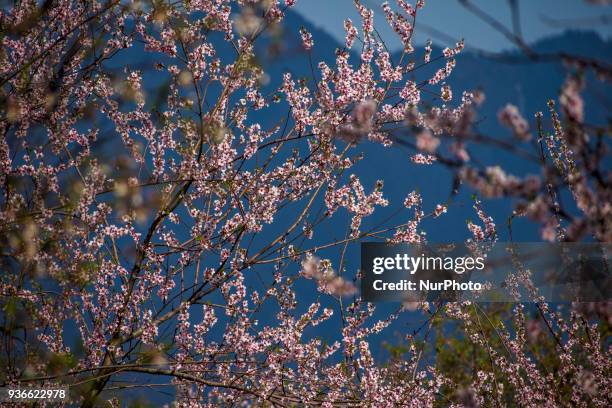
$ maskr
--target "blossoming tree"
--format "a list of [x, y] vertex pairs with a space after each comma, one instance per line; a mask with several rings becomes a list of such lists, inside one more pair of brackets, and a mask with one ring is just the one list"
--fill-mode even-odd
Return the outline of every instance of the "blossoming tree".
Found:
[[[382, 182], [366, 186], [350, 170], [359, 159], [350, 153], [363, 139], [390, 146], [389, 126], [409, 120], [423, 128], [413, 162], [427, 165], [435, 160], [436, 135], [442, 132], [460, 133], [475, 102], [473, 93], [454, 98], [446, 81], [464, 44], [460, 42], [434, 57], [429, 45], [421, 62], [413, 59], [413, 27], [425, 2], [384, 4], [381, 11], [405, 47], [400, 60], [394, 62], [373, 25], [373, 11], [355, 1], [360, 21], [345, 20], [346, 46], [336, 52], [335, 64], [313, 63], [311, 81], [284, 74], [277, 89], [266, 89], [266, 74], [257, 61], [256, 46], [266, 32], [278, 25], [295, 1], [195, 0], [180, 2], [25, 0], [0, 10], [2, 53], [0, 57], [0, 178], [2, 342], [3, 385], [68, 384], [72, 402], [87, 407], [118, 403], [113, 394], [128, 379], [146, 387], [155, 377], [171, 383], [178, 406], [389, 406], [428, 406], [436, 404], [504, 404], [515, 395], [524, 405], [608, 404], [610, 358], [595, 327], [575, 313], [568, 323], [542, 305], [542, 314], [554, 336], [562, 365], [559, 372], [542, 372], [526, 351], [525, 332], [495, 328], [502, 355], [475, 320], [482, 316], [468, 304], [431, 305], [425, 330], [429, 333], [443, 313], [464, 322], [466, 334], [491, 358], [491, 367], [480, 370], [463, 394], [448, 393], [457, 380], [424, 360], [416, 335], [408, 337], [408, 355], [381, 365], [373, 360], [368, 339], [388, 326], [402, 311], [373, 321], [374, 306], [355, 297], [354, 281], [341, 275], [342, 267], [315, 254], [375, 234], [362, 229], [362, 220], [387, 203]], [[420, 221], [447, 211], [442, 204], [425, 214], [419, 193], [412, 192], [404, 204], [415, 211], [412, 221], [376, 232], [396, 242], [421, 242]], [[320, 225], [343, 209], [352, 216], [347, 239], [309, 246]], [[156, 102], [133, 55], [151, 54], [158, 76], [167, 80]], [[475, 207], [484, 226], [469, 225], [475, 240], [495, 240], [495, 226], [477, 201]], [[308, 333], [335, 314], [341, 314], [334, 343], [328, 343]], [[527, 132], [515, 109], [508, 107], [500, 117], [521, 139]], [[296, 286], [309, 279], [317, 283], [317, 300], [305, 305]], [[421, 65], [442, 60], [442, 67], [431, 77], [416, 83], [413, 76]], [[439, 94], [441, 106], [426, 109], [419, 104], [424, 87]], [[306, 52], [317, 46], [308, 30], [296, 28]], [[261, 290], [254, 290], [245, 282], [265, 273]], [[525, 323], [520, 306], [514, 313], [519, 329]], [[465, 156], [465, 144], [458, 139], [453, 151]], [[607, 240], [609, 224], [594, 236]], [[277, 119], [271, 124], [259, 119], [265, 113]], [[350, 61], [351, 51], [360, 55], [356, 65]], [[123, 66], [119, 74], [110, 68], [117, 63]], [[569, 176], [570, 187], [582, 186]], [[569, 387], [561, 397], [557, 387]], [[300, 274], [289, 273], [297, 264]]]

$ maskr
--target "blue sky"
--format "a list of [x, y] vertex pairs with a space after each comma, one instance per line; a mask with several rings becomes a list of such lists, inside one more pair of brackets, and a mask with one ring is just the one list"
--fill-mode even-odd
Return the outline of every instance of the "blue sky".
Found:
[[[596, 30], [604, 38], [612, 38], [612, 6], [603, 6], [595, 5], [583, 0], [517, 0], [520, 10], [522, 31], [525, 39], [530, 42], [561, 32], [568, 28], [587, 30]], [[432, 27], [453, 38], [464, 38], [467, 46], [490, 51], [499, 51], [513, 48], [509, 41], [461, 6], [457, 0], [426, 0], [425, 7], [417, 17], [417, 29], [420, 21], [423, 25], [417, 30], [416, 43], [423, 43], [428, 37], [440, 44], [444, 42], [427, 30], [427, 26]], [[342, 41], [344, 37], [343, 22], [347, 16], [356, 21], [360, 21], [353, 5], [353, 0], [298, 0], [296, 10], [315, 25]], [[507, 0], [471, 0], [474, 4], [511, 28], [511, 15]], [[379, 0], [362, 0], [362, 3], [375, 10], [377, 18], [377, 27], [381, 29], [381, 34], [391, 48], [397, 48], [401, 45], [395, 39], [392, 32], [387, 28], [380, 6], [383, 2]], [[607, 16], [608, 24], [601, 24], [601, 16]]]

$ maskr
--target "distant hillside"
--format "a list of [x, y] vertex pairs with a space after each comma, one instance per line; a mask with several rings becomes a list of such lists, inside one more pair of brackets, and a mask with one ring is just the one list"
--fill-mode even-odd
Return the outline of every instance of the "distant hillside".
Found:
[[[555, 98], [565, 78], [565, 70], [561, 62], [541, 63], [528, 62], [519, 52], [506, 52], [493, 59], [467, 52], [458, 56], [456, 67], [449, 81], [457, 97], [465, 90], [483, 89], [487, 98], [479, 112], [479, 130], [484, 133], [508, 137], [508, 131], [497, 124], [497, 111], [509, 102], [518, 106], [528, 120], [533, 121], [534, 112], [546, 109], [546, 101], [551, 97]], [[367, 159], [354, 168], [366, 186], [372, 186], [377, 179], [385, 179], [385, 195], [394, 203], [401, 203], [408, 192], [416, 188], [423, 193], [426, 209], [448, 200], [452, 182], [450, 172], [442, 166], [418, 166], [410, 163], [406, 150], [396, 147], [386, 148], [370, 143], [363, 143], [354, 150], [354, 155], [363, 150]], [[311, 67], [308, 54], [302, 49], [298, 31], [303, 26], [312, 33], [315, 44], [312, 53], [312, 64], [316, 76], [318, 62], [322, 60], [334, 66], [336, 49], [343, 46], [323, 30], [318, 29], [296, 13], [289, 11], [282, 25], [263, 35], [257, 45], [257, 59], [263, 66], [270, 80], [263, 93], [271, 92], [279, 86], [283, 73], [290, 71], [295, 78], [311, 78]], [[562, 35], [544, 39], [532, 45], [536, 51], [544, 53], [566, 52], [611, 61], [612, 57], [612, 43], [591, 32], [569, 31]], [[145, 52], [137, 45], [113, 61], [118, 72], [123, 70], [125, 65], [145, 71], [145, 88], [156, 95], [169, 79], [153, 68], [156, 62], [166, 60], [162, 55]], [[465, 221], [474, 217], [469, 191], [465, 191], [457, 197], [453, 215], [444, 220], [444, 230], [439, 230], [437, 222], [430, 227], [430, 240], [447, 241], [462, 239], [466, 236]], [[585, 92], [587, 121], [603, 124], [610, 116], [612, 93], [609, 86], [590, 80], [591, 85]], [[482, 164], [499, 164], [517, 174], [533, 172], [537, 169], [513, 158], [483, 149], [477, 152]], [[487, 209], [502, 223], [511, 211], [511, 203], [499, 199], [494, 203], [487, 203]], [[257, 111], [254, 120], [267, 125], [279, 120], [279, 109]], [[539, 240], [536, 228], [527, 227], [514, 231], [520, 239]], [[415, 72], [416, 79], [426, 79], [439, 67], [439, 63], [421, 68]], [[226, 46], [217, 50], [225, 61], [235, 58], [235, 49]], [[340, 237], [345, 230], [334, 224], [329, 231], [332, 237]], [[423, 49], [419, 46], [412, 57], [422, 62]], [[372, 217], [371, 223], [379, 221], [387, 215], [382, 211], [379, 217]], [[433, 55], [439, 55], [441, 47], [434, 47]], [[360, 61], [355, 54], [352, 61], [356, 66]], [[414, 137], [407, 131], [406, 138]]]
[[[463, 90], [482, 89], [486, 95], [485, 103], [480, 108], [478, 130], [487, 134], [506, 137], [510, 134], [497, 123], [497, 111], [509, 102], [515, 104], [533, 125], [534, 112], [546, 110], [546, 103], [549, 98], [556, 98], [565, 79], [566, 70], [560, 61], [544, 63], [528, 61], [519, 51], [502, 53], [496, 59], [488, 58], [469, 52], [462, 53], [457, 59], [457, 65], [449, 81], [458, 97]], [[360, 145], [368, 159], [355, 168], [364, 181], [372, 183], [378, 178], [385, 178], [385, 194], [392, 200], [401, 200], [409, 190], [418, 189], [422, 192], [428, 207], [448, 199], [451, 183], [450, 173], [440, 166], [419, 166], [410, 164], [405, 150], [393, 147], [387, 149], [371, 144]], [[284, 22], [286, 47], [289, 54], [273, 62], [268, 68], [272, 78], [286, 70], [298, 75], [310, 76], [310, 69], [305, 53], [296, 52], [295, 47], [300, 47], [297, 32], [302, 25], [312, 32], [315, 43], [313, 58], [316, 73], [316, 62], [323, 60], [333, 64], [335, 48], [343, 46], [325, 32], [312, 26], [300, 16], [289, 12]], [[547, 38], [531, 45], [537, 53], [550, 54], [561, 52], [609, 61], [612, 61], [612, 42], [604, 40], [595, 32], [567, 31], [561, 35]], [[591, 79], [584, 93], [586, 104], [586, 120], [592, 123], [605, 123], [611, 118], [612, 94], [610, 86]], [[465, 219], [474, 217], [471, 205], [470, 192], [464, 191], [457, 199], [458, 207], [454, 209], [455, 215], [445, 220], [445, 230], [440, 230], [434, 226], [429, 233], [432, 240], [448, 241], [465, 238]], [[538, 171], [535, 167], [509, 156], [484, 148], [476, 151], [482, 164], [499, 164], [513, 173], [522, 174]], [[487, 203], [487, 208], [498, 221], [503, 223], [511, 210], [511, 203], [502, 199]], [[539, 240], [538, 229], [525, 225], [514, 232], [519, 239], [530, 240]], [[414, 76], [420, 80], [428, 78], [440, 65], [432, 65], [418, 70]], [[418, 46], [413, 58], [422, 61], [423, 49]], [[439, 55], [441, 47], [434, 47], [433, 55]], [[353, 60], [356, 66], [359, 62], [356, 55]], [[413, 137], [407, 132], [406, 137]]]

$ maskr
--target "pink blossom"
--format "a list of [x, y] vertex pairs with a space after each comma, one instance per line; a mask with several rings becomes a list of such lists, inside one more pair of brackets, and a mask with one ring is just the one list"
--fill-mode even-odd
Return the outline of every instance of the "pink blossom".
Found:
[[308, 51], [311, 50], [314, 45], [314, 44], [311, 33], [306, 30], [305, 28], [301, 28], [300, 31], [302, 42], [303, 47]]
[[532, 137], [529, 131], [529, 126], [525, 119], [520, 114], [517, 107], [511, 104], [507, 104], [503, 109], [499, 111], [498, 115], [498, 119], [502, 124], [511, 129], [515, 137], [521, 140], [528, 140]]

